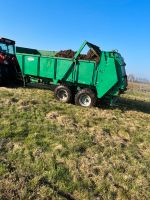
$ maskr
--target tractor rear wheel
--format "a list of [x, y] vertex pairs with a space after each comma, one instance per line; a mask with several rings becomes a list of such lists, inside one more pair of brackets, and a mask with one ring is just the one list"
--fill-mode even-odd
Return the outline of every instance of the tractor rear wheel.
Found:
[[75, 104], [78, 105], [85, 107], [91, 107], [95, 105], [96, 103], [96, 96], [94, 92], [90, 89], [88, 88], [84, 88], [86, 89], [81, 89], [75, 96]]
[[56, 87], [54, 91], [55, 98], [60, 101], [66, 103], [70, 103], [72, 99], [72, 95], [71, 91], [68, 87], [63, 85], [60, 85]]

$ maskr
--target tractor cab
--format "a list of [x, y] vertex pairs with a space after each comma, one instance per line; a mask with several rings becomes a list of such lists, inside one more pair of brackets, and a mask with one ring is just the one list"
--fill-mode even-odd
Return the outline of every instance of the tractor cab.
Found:
[[0, 38], [0, 83], [9, 83], [17, 81], [19, 76], [20, 76], [21, 72], [20, 68], [17, 61], [15, 53], [15, 41], [8, 39], [4, 38]]
[[0, 38], [0, 54], [4, 54], [15, 55], [15, 41], [4, 38]]

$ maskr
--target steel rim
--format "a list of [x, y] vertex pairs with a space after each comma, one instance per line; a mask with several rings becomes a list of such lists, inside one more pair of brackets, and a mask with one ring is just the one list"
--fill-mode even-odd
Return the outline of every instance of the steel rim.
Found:
[[91, 102], [91, 97], [89, 95], [85, 94], [84, 94], [80, 96], [79, 101], [80, 105], [86, 107], [90, 106]]
[[58, 91], [57, 94], [58, 99], [60, 99], [62, 101], [66, 101], [68, 98], [68, 94], [66, 90], [62, 89]]

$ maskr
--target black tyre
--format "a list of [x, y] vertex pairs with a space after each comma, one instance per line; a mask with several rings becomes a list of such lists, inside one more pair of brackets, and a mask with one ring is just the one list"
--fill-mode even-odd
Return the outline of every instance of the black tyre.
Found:
[[96, 96], [94, 92], [90, 89], [88, 88], [84, 88], [86, 89], [81, 89], [75, 96], [75, 104], [78, 105], [85, 107], [91, 107], [95, 105], [96, 103]]
[[55, 98], [60, 101], [66, 103], [70, 103], [72, 99], [72, 95], [71, 91], [68, 87], [63, 85], [60, 85], [56, 87], [54, 91]]

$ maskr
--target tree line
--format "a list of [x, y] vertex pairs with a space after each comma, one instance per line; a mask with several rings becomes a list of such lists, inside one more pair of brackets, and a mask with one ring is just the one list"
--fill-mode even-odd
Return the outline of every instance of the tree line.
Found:
[[128, 77], [128, 81], [131, 82], [145, 83], [150, 83], [150, 80], [149, 80], [145, 78], [136, 77], [135, 75], [131, 74], [129, 74]]

